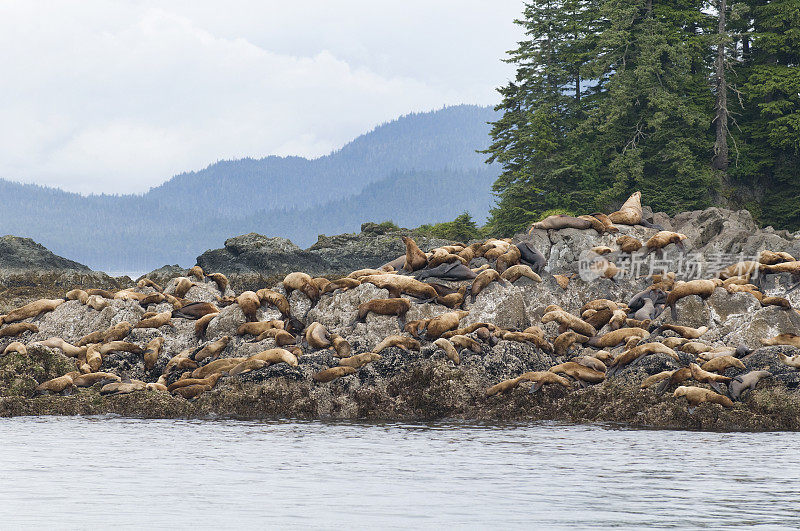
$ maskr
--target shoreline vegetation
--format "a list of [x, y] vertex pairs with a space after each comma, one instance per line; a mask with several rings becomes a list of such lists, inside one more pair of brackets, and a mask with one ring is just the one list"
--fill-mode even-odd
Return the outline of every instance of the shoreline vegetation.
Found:
[[[14, 308], [3, 306], [0, 350], [0, 416], [113, 414], [142, 418], [333, 419], [401, 421], [459, 420], [614, 423], [632, 427], [729, 431], [800, 430], [800, 374], [793, 364], [798, 347], [800, 291], [791, 291], [800, 242], [793, 234], [756, 227], [748, 213], [711, 209], [668, 216], [637, 205], [630, 220], [624, 207], [602, 224], [603, 217], [553, 217], [510, 240], [447, 241], [419, 238], [420, 246], [395, 228], [330, 239], [331, 257], [349, 256], [338, 271], [315, 277], [290, 270], [255, 274], [273, 255], [292, 250], [252, 235], [212, 254], [219, 268], [160, 269], [134, 282], [75, 269], [26, 271], [43, 282]], [[655, 255], [677, 275], [627, 271], [632, 258]], [[689, 257], [697, 263], [699, 281], [712, 283], [706, 292], [686, 293], [682, 265]], [[645, 245], [633, 253], [623, 250], [624, 235]], [[581, 256], [593, 249], [589, 277]], [[0, 266], [0, 284], [14, 277]], [[27, 304], [34, 300], [52, 300], [39, 308]], [[282, 266], [303, 270], [302, 260]], [[247, 241], [247, 253], [230, 252]], [[53, 258], [38, 248], [43, 264]], [[751, 381], [747, 375], [769, 373]]]

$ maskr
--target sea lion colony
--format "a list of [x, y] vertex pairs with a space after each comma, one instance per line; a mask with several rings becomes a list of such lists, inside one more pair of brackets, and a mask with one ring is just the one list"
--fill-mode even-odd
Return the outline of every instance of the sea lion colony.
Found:
[[[362, 368], [381, 359], [386, 348], [440, 353], [457, 366], [464, 354], [483, 355], [501, 341], [515, 342], [538, 351], [552, 362], [547, 370], [524, 372], [515, 377], [494, 383], [485, 390], [485, 397], [500, 395], [527, 383], [531, 394], [548, 384], [570, 389], [599, 384], [648, 356], [667, 356], [679, 367], [642, 378], [641, 389], [652, 389], [667, 400], [685, 400], [691, 410], [706, 402], [727, 408], [771, 373], [763, 370], [747, 370], [742, 360], [751, 351], [739, 345], [714, 344], [702, 339], [710, 328], [653, 322], [668, 307], [677, 321], [676, 303], [693, 295], [704, 299], [721, 289], [730, 294], [744, 292], [765, 305], [775, 305], [795, 313], [787, 299], [763, 294], [758, 286], [758, 275], [785, 272], [800, 273], [800, 263], [788, 254], [764, 250], [759, 261], [731, 264], [713, 278], [681, 282], [672, 274], [654, 275], [650, 287], [624, 300], [601, 298], [587, 300], [579, 312], [571, 313], [556, 305], [546, 306], [538, 324], [522, 329], [504, 328], [492, 322], [464, 322], [470, 312], [461, 308], [493, 283], [542, 282], [542, 276], [552, 276], [558, 289], [569, 290], [571, 275], [548, 275], [544, 258], [527, 240], [491, 239], [470, 244], [454, 244], [423, 252], [412, 239], [404, 236], [407, 253], [379, 268], [362, 268], [334, 281], [297, 272], [287, 275], [280, 286], [234, 294], [226, 277], [219, 273], [206, 274], [197, 265], [165, 289], [146, 277], [135, 286], [112, 293], [102, 290], [71, 290], [61, 299], [42, 299], [15, 309], [0, 317], [0, 353], [25, 355], [33, 345], [52, 349], [74, 360], [74, 371], [39, 383], [36, 393], [74, 393], [79, 388], [96, 386], [102, 395], [142, 392], [168, 393], [192, 400], [213, 389], [219, 382], [281, 364], [295, 368], [310, 352], [329, 351], [334, 362], [310, 376], [316, 386], [356, 374]], [[595, 249], [598, 254], [642, 252], [649, 253], [672, 244], [680, 245], [687, 238], [644, 221], [638, 191], [616, 213], [573, 217], [555, 215], [533, 225], [531, 230], [592, 229], [600, 233], [618, 233], [616, 224], [643, 225], [658, 231], [644, 243], [626, 234], [617, 238], [617, 248]], [[111, 315], [123, 304], [138, 306], [143, 310], [136, 322], [122, 321], [79, 337], [32, 338], [40, 331], [36, 323], [67, 302]], [[293, 309], [292, 292], [299, 292], [311, 308], [344, 291], [357, 290], [366, 283], [387, 291], [389, 297], [372, 297], [350, 310], [340, 330], [332, 330]], [[377, 338], [372, 348], [356, 348], [346, 338], [346, 329], [369, 320], [372, 314], [398, 320], [398, 332]], [[152, 382], [116, 374], [107, 358], [122, 352], [137, 357]], [[232, 335], [206, 336], [229, 307], [240, 310], [241, 321]], [[166, 350], [170, 340], [189, 322], [194, 335], [190, 346], [176, 351]], [[192, 300], [192, 288], [198, 285], [214, 285], [219, 292], [214, 301]], [[789, 332], [762, 339], [764, 344], [800, 346], [800, 337]], [[408, 320], [410, 309], [423, 305], [433, 309], [433, 317]], [[781, 364], [800, 369], [800, 356], [779, 355]], [[609, 261], [600, 277], [612, 279], [618, 269]], [[148, 330], [147, 340], [132, 338], [131, 333]], [[265, 309], [272, 310], [274, 318], [258, 320]]]

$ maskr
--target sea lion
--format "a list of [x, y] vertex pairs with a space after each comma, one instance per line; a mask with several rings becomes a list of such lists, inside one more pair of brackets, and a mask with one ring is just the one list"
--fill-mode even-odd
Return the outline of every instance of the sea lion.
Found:
[[245, 291], [236, 297], [236, 302], [246, 317], [250, 321], [256, 321], [256, 313], [261, 304], [261, 300], [255, 292], [251, 291]]
[[505, 284], [505, 280], [503, 280], [497, 270], [493, 269], [487, 269], [476, 276], [470, 288], [471, 301], [474, 303], [477, 296], [490, 283], [494, 281], [500, 282], [501, 284]]
[[144, 352], [144, 349], [138, 345], [134, 343], [123, 341], [111, 341], [113, 342], [106, 343], [97, 348], [100, 354], [104, 356], [109, 353], [114, 351], [123, 352], [127, 352], [136, 354], [140, 354]]
[[611, 222], [616, 224], [633, 225], [641, 224], [642, 219], [641, 192], [636, 191], [629, 197], [618, 211], [611, 213], [608, 217]]
[[437, 303], [445, 306], [452, 309], [459, 308], [463, 305], [467, 288], [467, 286], [462, 286], [456, 292], [445, 295], [441, 295], [436, 299]]
[[104, 384], [121, 381], [120, 377], [112, 373], [104, 372], [95, 372], [93, 373], [82, 374], [73, 378], [73, 384], [77, 387], [90, 387], [98, 383]]
[[733, 407], [732, 401], [727, 397], [711, 390], [694, 386], [679, 386], [673, 393], [674, 398], [685, 397], [689, 404], [689, 413], [693, 413], [697, 406], [704, 402], [716, 403], [725, 407]]
[[260, 359], [256, 359], [248, 358], [248, 359], [238, 364], [228, 371], [230, 376], [235, 376], [241, 374], [247, 373], [255, 370], [259, 370], [270, 365], [270, 363]]
[[800, 368], [800, 355], [787, 356], [779, 351], [778, 356], [781, 362], [785, 365], [795, 368]]
[[328, 348], [332, 345], [329, 339], [329, 333], [323, 325], [317, 322], [313, 322], [306, 328], [305, 337], [307, 343], [314, 349], [323, 349]]
[[216, 283], [219, 290], [223, 294], [225, 294], [227, 289], [230, 284], [229, 280], [224, 274], [220, 273], [211, 273], [206, 276]]
[[207, 328], [211, 321], [219, 315], [219, 313], [210, 313], [212, 314], [207, 314], [200, 318], [195, 321], [194, 328], [194, 332], [197, 337], [201, 337], [205, 335]]
[[608, 309], [603, 309], [601, 310], [588, 310], [582, 315], [582, 319], [597, 330], [602, 329], [605, 325], [609, 323], [614, 315], [614, 312]]
[[689, 341], [684, 343], [680, 346], [680, 350], [687, 353], [697, 355], [710, 351], [714, 350], [715, 347], [703, 342], [697, 341]]
[[758, 262], [765, 265], [773, 265], [784, 262], [792, 262], [797, 260], [793, 256], [788, 253], [782, 252], [775, 252], [767, 250], [762, 250], [759, 256]]
[[523, 264], [517, 264], [508, 268], [501, 274], [501, 278], [513, 283], [522, 277], [526, 277], [536, 282], [541, 282], [542, 280], [540, 276], [536, 273], [533, 270], [530, 266]]
[[81, 289], [74, 289], [69, 291], [65, 295], [65, 299], [69, 301], [70, 300], [77, 300], [83, 304], [85, 304], [89, 296], [87, 292]]
[[613, 311], [618, 309], [618, 304], [615, 302], [608, 299], [595, 299], [584, 304], [581, 309], [581, 315], [588, 310], [602, 310], [607, 309]]
[[192, 371], [190, 375], [191, 378], [204, 378], [212, 374], [228, 371], [246, 359], [241, 357], [236, 357], [232, 358], [222, 358], [212, 361], [207, 364]]
[[613, 252], [613, 249], [610, 247], [600, 245], [602, 246], [596, 246], [591, 248], [591, 251], [596, 254], [601, 256], [609, 254]]
[[41, 299], [12, 310], [1, 319], [0, 324], [14, 323], [29, 318], [36, 317], [43, 313], [52, 311], [65, 302], [65, 299]]
[[76, 371], [72, 371], [62, 376], [51, 379], [41, 383], [35, 388], [35, 394], [43, 394], [47, 393], [58, 394], [74, 386], [74, 379], [81, 375]]
[[507, 270], [508, 268], [519, 264], [521, 259], [521, 252], [517, 246], [511, 245], [506, 252], [499, 256], [496, 260], [494, 268], [501, 274]]
[[633, 337], [640, 339], [648, 336], [648, 332], [640, 328], [633, 327], [631, 328], [621, 328], [607, 333], [600, 336], [590, 337], [588, 344], [593, 347], [606, 348], [612, 348], [620, 345], [626, 342]]
[[533, 223], [527, 233], [532, 235], [534, 230], [558, 230], [568, 228], [580, 229], [583, 230], [592, 228], [592, 222], [588, 221], [588, 220], [562, 214], [548, 216], [539, 222]]
[[199, 363], [208, 358], [216, 359], [227, 346], [231, 338], [232, 337], [226, 335], [215, 341], [204, 345], [199, 351], [194, 354], [193, 359]]
[[600, 212], [597, 212], [590, 215], [599, 220], [603, 224], [604, 228], [603, 232], [614, 233], [618, 233], [619, 229], [617, 228], [606, 214]]
[[428, 268], [416, 271], [413, 275], [418, 280], [423, 280], [429, 278], [434, 278], [457, 281], [464, 280], [468, 280], [476, 278], [477, 274], [464, 264], [459, 262], [455, 263], [444, 263], [432, 268]]
[[569, 389], [571, 386], [569, 380], [553, 372], [547, 371], [533, 371], [524, 373], [516, 378], [502, 382], [487, 389], [486, 396], [490, 397], [517, 387], [519, 383], [526, 381], [532, 382], [533, 384], [528, 392], [533, 393], [537, 391], [546, 384], [559, 384]]
[[157, 337], [148, 342], [143, 355], [145, 367], [146, 370], [151, 370], [155, 365], [161, 353], [165, 339], [162, 337]]
[[396, 298], [403, 294], [407, 294], [418, 298], [434, 300], [438, 295], [435, 289], [431, 286], [413, 278], [401, 275], [393, 274], [382, 274], [380, 275], [370, 275], [361, 277], [361, 283], [370, 283], [379, 288], [387, 289], [391, 297]]
[[358, 369], [369, 363], [381, 359], [381, 355], [371, 352], [367, 352], [348, 357], [342, 358], [339, 361], [340, 366], [352, 367]]
[[411, 303], [409, 299], [403, 298], [392, 298], [390, 299], [373, 299], [362, 303], [358, 306], [357, 321], [364, 321], [368, 313], [372, 312], [381, 315], [394, 315], [402, 318], [411, 307]]
[[571, 361], [583, 365], [599, 372], [607, 373], [607, 367], [605, 363], [596, 357], [584, 355], [585, 356], [578, 356], [569, 361]]
[[619, 247], [622, 252], [625, 253], [631, 254], [639, 250], [643, 245], [641, 241], [631, 236], [627, 235], [623, 235], [616, 239], [616, 243]]
[[153, 288], [157, 292], [162, 292], [163, 290], [160, 285], [148, 278], [140, 278], [137, 283], [137, 287], [142, 288], [149, 287]]
[[181, 306], [179, 309], [173, 310], [172, 317], [178, 318], [197, 319], [212, 313], [219, 313], [220, 309], [214, 304], [205, 302], [193, 302]]
[[468, 315], [470, 311], [457, 310], [445, 313], [430, 320], [427, 325], [426, 331], [426, 335], [429, 340], [433, 340], [439, 338], [444, 333], [450, 330], [457, 328], [460, 320]]
[[547, 265], [547, 261], [542, 253], [537, 250], [528, 242], [523, 241], [516, 245], [520, 252], [521, 257], [521, 261], [528, 264], [534, 272], [539, 273], [543, 271]]
[[475, 340], [466, 335], [458, 334], [459, 335], [454, 335], [447, 338], [442, 338], [450, 341], [456, 349], [466, 349], [478, 354], [482, 354], [482, 349], [479, 343]]
[[579, 334], [570, 330], [559, 335], [553, 342], [554, 353], [558, 356], [565, 356], [576, 343], [583, 344], [587, 342], [589, 338], [587, 336]]
[[291, 308], [287, 297], [282, 294], [266, 288], [258, 290], [255, 294], [259, 300], [259, 304], [268, 303], [274, 307], [285, 317], [291, 315]]
[[787, 345], [796, 347], [800, 347], [800, 335], [789, 333], [783, 333], [767, 339], [762, 338], [761, 343], [766, 346]]
[[271, 320], [269, 321], [264, 321], [248, 322], [244, 323], [237, 328], [237, 334], [241, 335], [250, 334], [248, 335], [258, 336], [268, 330], [278, 329], [284, 330], [284, 322], [279, 320]]
[[598, 332], [591, 325], [577, 317], [563, 310], [559, 309], [549, 311], [542, 316], [541, 321], [544, 324], [554, 321], [567, 328], [571, 329], [580, 334], [589, 337], [595, 336]]
[[709, 328], [706, 326], [702, 326], [698, 328], [694, 328], [686, 326], [682, 326], [673, 324], [663, 324], [657, 328], [656, 332], [660, 333], [665, 330], [673, 331], [677, 333], [682, 337], [686, 339], [697, 339], [708, 332]]
[[365, 269], [360, 269], [352, 272], [348, 274], [346, 278], [353, 279], [360, 279], [361, 277], [373, 275], [380, 275], [386, 273], [378, 269], [364, 268]]
[[765, 296], [760, 299], [760, 303], [764, 306], [774, 305], [788, 310], [792, 308], [791, 304], [789, 300], [783, 297], [771, 296]]
[[553, 277], [558, 285], [564, 290], [566, 290], [568, 286], [571, 276], [560, 274], [554, 274]]
[[281, 328], [272, 328], [266, 330], [257, 336], [257, 341], [262, 341], [266, 339], [273, 339], [278, 347], [283, 347], [283, 346], [296, 344], [296, 337], [292, 334]]
[[190, 378], [180, 379], [167, 386], [167, 391], [172, 392], [179, 388], [186, 387], [193, 385], [209, 385], [212, 389], [223, 375], [222, 372], [217, 372], [203, 378]]
[[97, 295], [90, 295], [87, 299], [85, 305], [97, 311], [101, 311], [107, 307], [109, 303], [108, 300], [101, 297]]
[[336, 367], [330, 368], [317, 373], [312, 376], [314, 381], [320, 383], [327, 383], [341, 377], [353, 374], [358, 370], [354, 367], [340, 366]]
[[88, 295], [96, 295], [108, 299], [114, 299], [114, 294], [108, 291], [103, 289], [92, 288], [85, 290]]
[[271, 364], [286, 363], [290, 366], [297, 367], [299, 363], [297, 357], [294, 353], [282, 348], [271, 348], [251, 356], [247, 359], [259, 359]]
[[458, 354], [456, 348], [450, 340], [441, 337], [432, 343], [435, 345], [435, 346], [443, 350], [448, 359], [457, 365], [461, 363], [461, 359]]
[[38, 326], [32, 323], [24, 322], [20, 323], [16, 323], [8, 325], [0, 329], [0, 338], [9, 337], [16, 337], [26, 332], [38, 332], [39, 330]]
[[638, 321], [648, 321], [656, 318], [660, 314], [663, 309], [662, 307], [656, 307], [652, 299], [648, 298], [644, 300], [644, 305], [638, 310], [633, 314], [633, 318]]
[[131, 324], [125, 321], [124, 321], [112, 326], [105, 330], [93, 332], [79, 339], [75, 345], [79, 347], [86, 346], [92, 343], [102, 343], [124, 339], [130, 332], [132, 328]]
[[743, 277], [749, 280], [755, 275], [757, 276], [761, 265], [758, 261], [744, 261], [726, 267], [717, 274], [718, 278], [725, 280], [732, 277]]
[[402, 240], [406, 247], [405, 262], [403, 266], [404, 270], [411, 272], [425, 268], [428, 262], [428, 259], [425, 253], [420, 249], [412, 238], [405, 236], [401, 236]]
[[65, 341], [59, 337], [52, 337], [46, 340], [34, 343], [34, 345], [41, 345], [50, 348], [56, 348], [61, 350], [67, 357], [76, 357], [81, 354], [85, 353], [86, 347], [77, 347]]
[[745, 390], [754, 390], [759, 382], [765, 378], [772, 377], [773, 374], [764, 370], [757, 370], [742, 374], [741, 374], [733, 378], [728, 385], [728, 393], [731, 399], [739, 401]]
[[415, 339], [399, 335], [390, 335], [383, 339], [377, 346], [371, 350], [375, 353], [379, 353], [383, 350], [390, 347], [396, 347], [408, 352], [411, 350], [419, 351], [421, 347], [419, 341], [415, 340]]
[[622, 368], [644, 356], [654, 354], [665, 354], [680, 363], [680, 359], [674, 350], [660, 343], [653, 342], [636, 346], [622, 353], [610, 362], [608, 374], [610, 375], [614, 374], [621, 370]]
[[[332, 293], [340, 289], [344, 291], [357, 287], [361, 284], [357, 278], [346, 277], [344, 278], [338, 279], [331, 282], [326, 286], [322, 292], [324, 294], [328, 293]], [[375, 271], [374, 269], [369, 271]], [[380, 275], [380, 272], [376, 273]]]
[[789, 273], [795, 276], [800, 275], [800, 261], [793, 261], [789, 262], [783, 262], [771, 265], [761, 265], [759, 270], [766, 274]]
[[404, 331], [412, 335], [413, 337], [418, 338], [420, 337], [419, 333], [423, 331], [427, 326], [429, 319], [421, 319], [407, 322], [404, 328]]
[[297, 290], [305, 294], [313, 303], [319, 300], [320, 295], [319, 291], [313, 283], [311, 275], [301, 272], [294, 272], [287, 275], [286, 276], [283, 281], [283, 286], [288, 298], [292, 291]]
[[605, 373], [593, 369], [578, 363], [572, 362], [566, 362], [549, 368], [549, 372], [565, 374], [578, 380], [578, 382], [583, 388], [588, 383], [599, 383], [606, 379]]
[[597, 218], [593, 216], [587, 215], [576, 216], [580, 219], [588, 221], [593, 229], [597, 231], [598, 234], [603, 234], [606, 228], [602, 221]]
[[640, 385], [640, 389], [645, 389], [655, 384], [663, 381], [668, 379], [676, 371], [672, 370], [667, 370], [649, 376], [644, 379]]
[[503, 331], [499, 331], [499, 337], [504, 340], [526, 343], [530, 343], [548, 353], [553, 353], [553, 347], [548, 341], [537, 334], [523, 332]]
[[171, 322], [172, 312], [168, 311], [166, 312], [158, 313], [148, 318], [144, 318], [137, 323], [133, 328], [153, 328], [157, 329], [163, 326], [169, 326], [174, 327]]
[[655, 393], [659, 395], [663, 394], [669, 387], [677, 385], [691, 378], [691, 369], [687, 367], [685, 367], [671, 371], [669, 378], [663, 379], [657, 388], [656, 387]]
[[645, 256], [654, 251], [662, 249], [670, 244], [675, 244], [678, 249], [682, 252], [686, 251], [682, 241], [688, 238], [685, 234], [669, 231], [660, 231], [647, 240], [645, 246], [648, 250], [643, 254]]
[[167, 392], [167, 388], [164, 384], [156, 382], [149, 382], [151, 383], [146, 383], [145, 388], [146, 391], [161, 392]]
[[666, 305], [671, 308], [672, 317], [675, 321], [678, 318], [676, 304], [678, 300], [691, 295], [697, 295], [704, 299], [710, 297], [716, 288], [722, 286], [722, 281], [718, 279], [706, 280], [702, 279], [698, 279], [685, 282], [681, 281], [677, 282], [674, 287], [667, 296]]
[[346, 358], [351, 356], [352, 352], [352, 347], [349, 342], [339, 335], [335, 333], [330, 333], [330, 339], [331, 343], [336, 353], [335, 356], [339, 358]]
[[212, 387], [208, 385], [200, 385], [196, 384], [176, 389], [172, 394], [177, 395], [188, 400], [194, 399], [206, 392], [210, 391]]
[[17, 353], [26, 356], [28, 353], [26, 345], [20, 342], [13, 342], [6, 346], [2, 353], [4, 355], [12, 353]]
[[432, 250], [427, 265], [428, 268], [434, 268], [445, 263], [452, 263], [457, 262], [466, 265], [465, 259], [455, 254], [453, 254], [442, 248], [437, 248]]
[[745, 366], [741, 360], [729, 355], [717, 357], [704, 363], [701, 367], [704, 371], [720, 373], [731, 367], [738, 368], [744, 370]]
[[665, 337], [661, 342], [668, 347], [674, 349], [684, 344], [689, 340], [685, 338], [679, 337]]
[[146, 295], [139, 299], [139, 303], [142, 307], [146, 308], [149, 304], [158, 304], [166, 300], [166, 298], [164, 294], [156, 292], [151, 294]]
[[695, 363], [690, 363], [689, 366], [693, 380], [703, 383], [708, 383], [713, 389], [719, 393], [723, 393], [718, 383], [727, 383], [731, 381], [731, 378], [723, 375], [717, 374], [704, 370], [698, 365]]
[[188, 276], [194, 277], [199, 281], [203, 281], [205, 277], [205, 274], [203, 270], [198, 264], [188, 270]]
[[174, 290], [172, 294], [178, 298], [184, 298], [187, 292], [196, 284], [186, 277], [178, 277]]

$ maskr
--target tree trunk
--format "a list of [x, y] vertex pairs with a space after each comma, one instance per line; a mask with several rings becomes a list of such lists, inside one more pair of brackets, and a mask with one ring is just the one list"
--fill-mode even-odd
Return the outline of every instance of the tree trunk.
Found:
[[725, 75], [726, 18], [727, 0], [719, 0], [719, 15], [717, 58], [715, 62], [717, 95], [716, 100], [716, 139], [714, 147], [713, 168], [724, 171], [729, 167], [729, 151], [727, 139], [728, 129], [727, 85]]

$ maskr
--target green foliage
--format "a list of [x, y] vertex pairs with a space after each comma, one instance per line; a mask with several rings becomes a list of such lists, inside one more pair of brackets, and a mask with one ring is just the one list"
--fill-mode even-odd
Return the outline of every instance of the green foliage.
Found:
[[464, 242], [475, 239], [481, 238], [483, 234], [481, 230], [477, 225], [468, 212], [464, 212], [452, 221], [441, 223], [420, 225], [415, 231], [432, 237], [455, 241]]
[[[735, 187], [764, 188], [757, 203], [764, 219], [777, 226], [800, 227], [800, 37], [800, 7], [797, 0], [728, 0], [726, 32], [718, 31], [717, 0], [602, 0], [598, 2], [530, 0], [517, 23], [525, 29], [526, 39], [505, 59], [518, 67], [515, 79], [500, 89], [502, 117], [493, 123], [488, 161], [501, 163], [503, 170], [493, 189], [498, 199], [487, 227], [498, 235], [511, 235], [555, 209], [579, 213], [616, 208], [633, 191], [642, 190], [644, 204], [671, 214], [731, 200], [753, 206], [752, 197], [735, 193]], [[726, 173], [713, 170], [711, 162], [714, 153], [716, 102], [713, 83], [715, 50], [720, 41], [726, 44], [726, 74], [732, 86], [729, 97], [732, 164]]]

